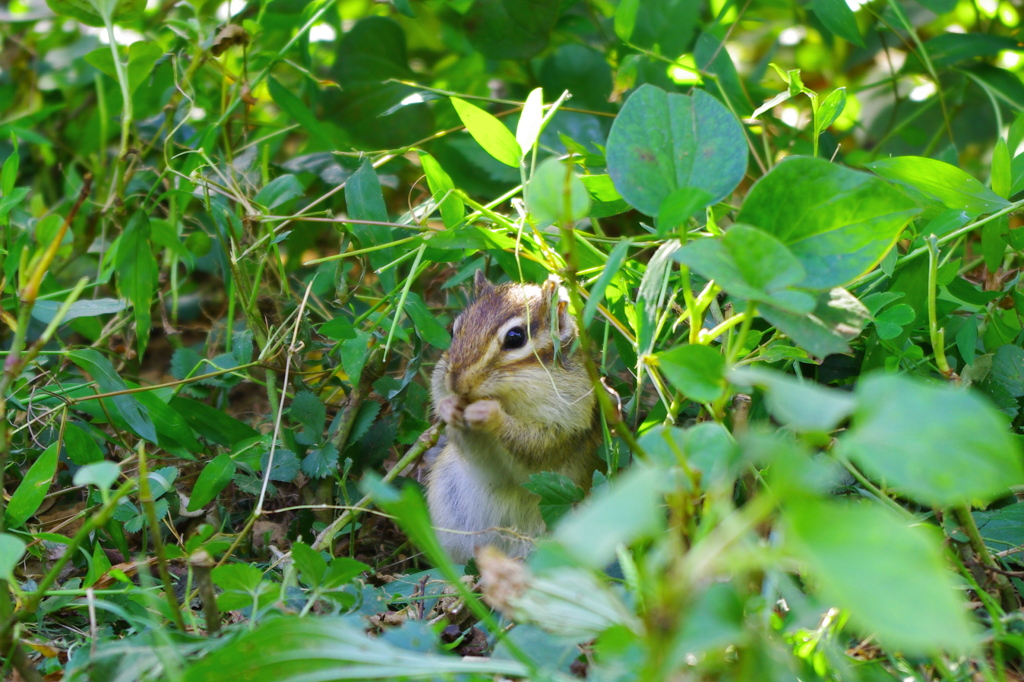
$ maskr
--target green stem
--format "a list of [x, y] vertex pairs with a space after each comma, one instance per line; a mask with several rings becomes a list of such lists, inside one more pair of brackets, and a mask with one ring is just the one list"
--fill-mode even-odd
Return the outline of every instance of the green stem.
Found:
[[177, 596], [168, 569], [162, 535], [148, 478], [148, 470], [145, 443], [141, 440], [137, 448], [139, 464], [139, 470], [138, 474], [140, 502], [144, 509], [149, 527], [159, 572], [163, 585], [166, 599], [174, 622], [179, 631], [184, 632], [185, 626]]
[[982, 566], [990, 570], [989, 575], [996, 588], [1003, 609], [1009, 612], [1016, 611], [1018, 607], [1017, 599], [1008, 577], [1001, 572], [1001, 567], [995, 562], [983, 540], [969, 508], [964, 504], [954, 506], [951, 510], [968, 537], [969, 544]]
[[937, 318], [937, 283], [938, 251], [936, 235], [932, 234], [927, 237], [926, 241], [929, 254], [928, 289], [928, 314], [930, 338], [936, 362], [944, 377], [948, 379], [952, 376], [953, 372], [948, 363], [945, 352], [945, 330], [938, 327]]

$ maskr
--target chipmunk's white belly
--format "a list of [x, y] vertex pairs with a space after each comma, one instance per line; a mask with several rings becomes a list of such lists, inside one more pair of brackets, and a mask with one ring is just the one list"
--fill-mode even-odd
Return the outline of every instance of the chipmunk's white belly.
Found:
[[[450, 441], [435, 463], [431, 475], [428, 497], [433, 524], [438, 530], [439, 539], [454, 561], [464, 563], [472, 558], [475, 547], [491, 543], [510, 556], [524, 556], [533, 547], [529, 539], [544, 532], [544, 524], [540, 516], [536, 498], [518, 485], [500, 484], [486, 469], [466, 460]], [[445, 532], [442, 528], [458, 532]]]

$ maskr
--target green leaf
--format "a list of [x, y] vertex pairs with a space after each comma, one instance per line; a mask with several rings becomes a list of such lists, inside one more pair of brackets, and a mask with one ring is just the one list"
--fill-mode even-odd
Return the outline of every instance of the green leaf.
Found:
[[[62, 319], [66, 322], [81, 317], [93, 317], [101, 315], [117, 313], [125, 309], [127, 305], [123, 299], [104, 298], [88, 300], [81, 300], [73, 302]], [[49, 324], [55, 317], [63, 302], [52, 300], [43, 300], [36, 302], [32, 309], [31, 315], [35, 319], [45, 324]]]
[[812, 314], [800, 315], [763, 303], [758, 309], [759, 314], [780, 331], [787, 335], [799, 346], [816, 357], [823, 358], [831, 354], [850, 352], [848, 341], [857, 335], [867, 322], [870, 316], [866, 308], [844, 289], [836, 288], [829, 292], [820, 294]]
[[616, 548], [621, 544], [629, 544], [642, 538], [653, 537], [663, 530], [665, 524], [660, 487], [664, 480], [664, 472], [658, 468], [635, 465], [618, 477], [610, 487], [594, 495], [575, 513], [565, 518], [554, 531], [553, 538], [575, 559], [584, 566], [596, 569], [604, 567], [615, 558]]
[[193, 487], [189, 501], [187, 511], [192, 512], [201, 509], [213, 500], [230, 482], [235, 472], [235, 463], [229, 454], [223, 453], [208, 462], [203, 468]]
[[1002, 138], [998, 138], [994, 147], [992, 159], [991, 184], [993, 192], [1003, 198], [1009, 199], [1012, 181], [1011, 178], [1011, 163], [1010, 154], [1006, 143]]
[[880, 339], [885, 340], [895, 339], [903, 333], [904, 327], [914, 321], [916, 313], [912, 307], [901, 303], [888, 308], [877, 316], [874, 321], [877, 333]]
[[633, 33], [637, 18], [638, 10], [640, 6], [640, 0], [621, 0], [615, 11], [614, 20], [614, 30], [616, 35], [623, 41], [629, 41]]
[[842, 451], [880, 481], [922, 504], [941, 507], [978, 501], [985, 503], [1007, 493], [1010, 486], [1024, 482], [1020, 442], [1009, 433], [1008, 424], [995, 408], [973, 392], [944, 385], [926, 383], [901, 375], [876, 375], [861, 380], [855, 392], [857, 404], [852, 427], [839, 438]]
[[447, 329], [438, 321], [436, 316], [427, 307], [419, 295], [414, 292], [409, 292], [406, 298], [404, 309], [411, 319], [417, 335], [431, 345], [442, 350], [447, 350], [451, 343], [451, 336]]
[[819, 136], [839, 118], [845, 108], [847, 97], [845, 86], [832, 91], [820, 105], [814, 116], [816, 136]]
[[47, 0], [47, 5], [57, 14], [73, 18], [87, 25], [97, 27], [105, 25], [104, 19], [108, 19], [113, 23], [132, 23], [141, 18], [146, 5], [145, 0]]
[[881, 644], [914, 656], [924, 656], [946, 652], [965, 652], [976, 648], [978, 629], [969, 619], [969, 611], [961, 589], [948, 570], [938, 535], [921, 525], [911, 526], [881, 506], [867, 503], [845, 504], [822, 500], [804, 499], [791, 502], [784, 507], [786, 545], [805, 565], [810, 582], [827, 605], [835, 605], [849, 613], [850, 623], [862, 634], [875, 636]]
[[[91, 376], [98, 384], [102, 393], [109, 393], [127, 390], [127, 386], [114, 370], [109, 361], [94, 349], [87, 348], [67, 353], [68, 358]], [[109, 399], [134, 432], [151, 443], [158, 443], [157, 432], [153, 422], [132, 394], [121, 394]]]
[[326, 408], [317, 396], [306, 389], [296, 394], [289, 408], [288, 414], [292, 420], [302, 425], [301, 442], [307, 444], [319, 442], [325, 428]]
[[381, 410], [381, 404], [372, 400], [366, 400], [360, 405], [356, 416], [352, 423], [345, 446], [347, 447], [359, 441], [367, 432], [371, 427]]
[[277, 207], [293, 199], [301, 196], [305, 193], [305, 189], [300, 181], [293, 174], [284, 174], [267, 183], [255, 196], [254, 201], [268, 209]]
[[454, 192], [455, 186], [451, 178], [431, 154], [421, 151], [419, 154], [420, 162], [426, 176], [428, 185], [434, 199], [438, 204], [445, 227], [450, 230], [454, 229], [461, 223], [465, 213], [464, 201]]
[[708, 279], [712, 279], [730, 294], [744, 299], [765, 302], [795, 313], [808, 313], [814, 308], [815, 298], [810, 293], [794, 289], [793, 285], [803, 282], [806, 278], [804, 267], [785, 245], [773, 236], [763, 231], [746, 225], [737, 224], [730, 227], [723, 237], [699, 239], [683, 246], [673, 257]]
[[993, 356], [992, 366], [987, 379], [1000, 385], [1011, 397], [1018, 398], [1024, 396], [1024, 349], [1012, 344], [1006, 344], [997, 348]]
[[13, 535], [5, 533], [0, 533], [0, 577], [10, 583], [15, 583], [14, 570], [20, 562], [25, 552], [26, 546], [25, 542]]
[[329, 149], [336, 149], [344, 146], [344, 134], [330, 123], [322, 122], [296, 95], [271, 76], [267, 81], [268, 90], [275, 104], [292, 120], [296, 121], [306, 131]]
[[632, 242], [628, 239], [623, 239], [618, 242], [605, 263], [600, 276], [591, 289], [590, 295], [584, 307], [583, 317], [585, 325], [589, 326], [593, 319], [612, 279], [617, 275], [627, 257], [629, 250], [632, 246]]
[[329, 442], [309, 451], [306, 456], [302, 459], [301, 466], [302, 472], [312, 479], [319, 479], [327, 477], [336, 469], [339, 458], [339, 453], [333, 443]]
[[174, 396], [169, 403], [170, 407], [183, 416], [187, 424], [201, 436], [212, 442], [225, 447], [230, 447], [242, 441], [259, 436], [256, 430], [221, 411], [194, 400]]
[[767, 407], [773, 418], [799, 432], [811, 432], [828, 433], [834, 430], [849, 417], [855, 407], [855, 402], [849, 394], [841, 391], [828, 389], [816, 383], [798, 380], [789, 375], [763, 369], [735, 368], [729, 374], [729, 379], [733, 384], [758, 386], [765, 390]]
[[912, 156], [903, 156], [867, 163], [866, 167], [886, 179], [909, 186], [935, 199], [950, 209], [965, 211], [974, 215], [995, 212], [1007, 206], [1009, 202], [957, 167], [934, 159]]
[[143, 356], [147, 345], [151, 328], [151, 308], [154, 295], [158, 268], [150, 243], [150, 229], [148, 215], [140, 210], [133, 214], [118, 241], [115, 268], [118, 278], [118, 290], [133, 306], [139, 357]]
[[827, 289], [845, 284], [873, 268], [892, 247], [905, 226], [921, 210], [904, 193], [867, 174], [839, 166], [822, 159], [791, 157], [776, 166], [751, 189], [736, 220], [756, 226], [784, 243], [804, 267], [807, 276], [801, 281], [793, 283], [806, 288]]
[[[1011, 549], [1018, 549], [1024, 545], [1024, 502], [1018, 502], [998, 509], [972, 512], [981, 535], [992, 552], [1004, 552]], [[1019, 562], [1022, 557], [1020, 551], [1015, 551], [1006, 558]]]
[[812, 0], [809, 7], [828, 30], [835, 35], [861, 47], [865, 46], [861, 37], [855, 15], [844, 0]]
[[58, 442], [54, 442], [43, 451], [29, 469], [7, 504], [5, 514], [5, 528], [16, 528], [20, 527], [36, 512], [43, 501], [56, 471], [60, 447]]
[[354, 338], [345, 340], [339, 345], [339, 349], [343, 367], [349, 379], [350, 384], [354, 386], [358, 384], [364, 366], [367, 358], [368, 346], [372, 336], [370, 332], [359, 331]]
[[451, 101], [459, 117], [470, 134], [483, 149], [495, 159], [511, 167], [518, 168], [523, 153], [515, 137], [501, 121], [486, 111], [459, 98], [451, 97]]
[[669, 381], [688, 398], [697, 402], [708, 403], [715, 401], [724, 393], [725, 387], [724, 373], [725, 369], [725, 360], [721, 353], [707, 346], [690, 344], [674, 348], [657, 354], [658, 366]]
[[96, 441], [82, 428], [72, 423], [68, 423], [65, 427], [64, 438], [64, 449], [68, 457], [75, 465], [86, 465], [104, 460], [103, 453]]
[[[357, 171], [349, 177], [345, 185], [345, 194], [348, 216], [354, 219], [388, 223], [388, 215], [378, 175], [369, 159], [365, 159]], [[385, 226], [352, 223], [348, 226], [363, 248], [382, 246], [392, 241], [391, 229]], [[370, 264], [375, 268], [382, 268], [394, 259], [393, 247], [389, 247], [369, 253]], [[395, 288], [396, 278], [394, 269], [388, 269], [377, 273], [386, 290], [391, 291]]]
[[7, 197], [12, 193], [15, 188], [15, 184], [19, 170], [20, 163], [19, 148], [18, 142], [16, 137], [12, 135], [11, 139], [13, 150], [6, 158], [0, 171], [0, 196]]
[[73, 481], [74, 485], [93, 485], [103, 491], [109, 491], [113, 486], [120, 474], [120, 468], [116, 463], [105, 461], [100, 461], [81, 467], [75, 474]]
[[540, 134], [543, 121], [543, 88], [534, 88], [529, 94], [526, 100], [517, 125], [515, 137], [522, 154], [526, 155], [532, 149]]
[[327, 570], [327, 562], [319, 552], [302, 542], [294, 542], [291, 547], [292, 555], [295, 565], [299, 572], [299, 580], [308, 587], [313, 588], [320, 587]]
[[466, 37], [474, 48], [483, 55], [492, 59], [527, 60], [539, 54], [548, 44], [552, 30], [559, 15], [559, 5], [546, 0], [475, 0], [466, 15], [464, 25]]
[[523, 483], [523, 487], [540, 497], [540, 511], [545, 524], [550, 528], [554, 527], [555, 523], [571, 510], [573, 505], [583, 499], [585, 494], [584, 490], [573, 483], [567, 476], [552, 472], [544, 472], [530, 475], [527, 482]]
[[[117, 51], [123, 64], [127, 56], [127, 70], [129, 90], [132, 95], [152, 74], [153, 68], [158, 59], [163, 55], [163, 51], [158, 43], [141, 40], [133, 43], [129, 47], [119, 46]], [[85, 61], [116, 81], [118, 77], [113, 55], [109, 45], [104, 45], [83, 56]]]
[[[487, 658], [464, 659], [457, 656], [431, 654], [399, 648], [380, 638], [369, 637], [359, 627], [340, 617], [303, 618], [287, 615], [267, 620], [257, 627], [214, 651], [185, 670], [183, 682], [221, 682], [227, 669], [238, 680], [272, 679], [276, 682], [297, 682], [304, 679], [332, 680], [399, 679], [415, 678], [436, 679], [475, 674], [492, 676], [527, 677], [529, 670], [520, 662]], [[228, 566], [213, 569], [215, 574]]]
[[690, 96], [666, 92], [646, 83], [632, 94], [614, 121], [608, 138], [607, 155], [608, 170], [617, 190], [630, 205], [648, 215], [655, 216], [668, 196], [681, 188], [690, 187], [705, 190], [711, 197], [707, 204], [715, 203], [725, 198], [735, 189], [746, 173], [748, 151], [743, 130], [731, 112], [713, 97], [698, 89]]
[[550, 224], [569, 224], [583, 219], [589, 214], [591, 203], [590, 195], [571, 165], [563, 162], [556, 158], [550, 157], [541, 163], [536, 169], [527, 187], [526, 198], [527, 206], [538, 222]]
[[706, 207], [711, 201], [712, 197], [708, 192], [702, 189], [693, 187], [684, 187], [674, 191], [664, 199], [658, 211], [657, 218], [657, 237], [664, 237], [674, 230], [685, 228], [691, 216]]

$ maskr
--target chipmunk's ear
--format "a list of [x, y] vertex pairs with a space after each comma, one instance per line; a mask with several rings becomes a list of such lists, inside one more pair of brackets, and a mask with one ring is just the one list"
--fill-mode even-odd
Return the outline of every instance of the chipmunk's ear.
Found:
[[478, 269], [475, 273], [474, 278], [474, 298], [479, 299], [494, 290], [494, 286], [486, 277], [483, 271]]

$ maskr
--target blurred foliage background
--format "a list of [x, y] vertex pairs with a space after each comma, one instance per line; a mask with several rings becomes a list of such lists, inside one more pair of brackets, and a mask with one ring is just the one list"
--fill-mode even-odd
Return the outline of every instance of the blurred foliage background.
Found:
[[[0, 655], [3, 673], [30, 679], [376, 679], [516, 676], [534, 679], [1017, 679], [1022, 669], [1020, 447], [1024, 374], [1019, 208], [1024, 204], [1024, 66], [1018, 5], [1007, 0], [369, 0], [267, 1], [13, 0], [0, 10], [0, 347], [5, 361], [0, 380]], [[435, 442], [427, 380], [479, 268], [496, 280], [541, 281], [553, 272], [567, 282], [601, 371], [624, 400], [624, 423], [608, 423], [592, 499], [554, 475], [531, 481], [553, 535], [522, 568], [512, 599], [494, 594], [503, 565], [454, 567], [436, 545], [419, 494], [423, 452]], [[479, 570], [492, 580], [484, 605], [459, 579]]]

